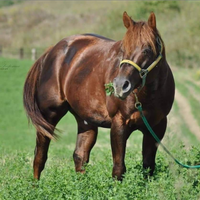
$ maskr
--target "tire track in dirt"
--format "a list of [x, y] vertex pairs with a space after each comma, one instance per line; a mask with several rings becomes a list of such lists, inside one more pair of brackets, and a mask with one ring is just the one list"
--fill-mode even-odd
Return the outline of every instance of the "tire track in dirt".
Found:
[[[183, 143], [187, 149], [188, 148], [191, 146], [189, 141], [187, 137], [182, 134], [180, 126], [182, 125], [181, 119], [180, 118], [178, 114], [178, 112], [177, 114], [173, 108], [168, 116], [167, 134], [165, 136], [163, 142], [166, 145], [170, 144], [170, 148], [174, 148], [181, 143]], [[172, 141], [172, 140], [175, 137], [179, 139], [177, 139]]]
[[193, 116], [191, 110], [191, 108], [186, 98], [176, 89], [175, 98], [176, 101], [178, 105], [180, 113], [180, 118], [181, 116], [190, 131], [194, 134], [199, 141], [200, 141], [200, 128], [198, 124], [196, 119]]
[[[187, 88], [190, 93], [196, 100], [200, 102], [200, 96], [197, 92], [192, 86], [186, 85]], [[200, 109], [200, 104], [199, 107]]]

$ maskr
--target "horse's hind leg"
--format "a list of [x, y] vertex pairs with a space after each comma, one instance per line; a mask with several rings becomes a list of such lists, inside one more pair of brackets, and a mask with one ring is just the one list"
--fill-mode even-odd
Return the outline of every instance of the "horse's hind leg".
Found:
[[[149, 168], [150, 170], [150, 175], [153, 175], [153, 172], [155, 168], [155, 158], [158, 146], [158, 144], [155, 140], [151, 134], [148, 130], [144, 130], [146, 131], [143, 131], [144, 136], [143, 137], [143, 152], [142, 150], [143, 158], [143, 166], [145, 169]], [[164, 118], [161, 122], [154, 127], [153, 128], [154, 131], [161, 141], [165, 133], [166, 129], [167, 122], [167, 118]]]
[[[35, 151], [35, 156], [33, 164], [34, 174], [34, 178], [39, 180], [42, 170], [44, 169], [47, 158], [48, 150], [50, 142], [50, 139], [42, 134], [37, 132], [36, 144]], [[47, 122], [49, 123], [55, 128], [56, 125], [59, 121], [67, 112], [69, 108], [69, 107], [68, 103], [63, 103], [62, 105], [56, 106], [56, 103], [53, 108], [52, 105], [52, 104], [46, 107], [42, 106], [40, 108]]]
[[87, 124], [87, 122], [86, 122], [81, 119], [76, 117], [78, 125], [78, 132], [76, 146], [73, 156], [75, 165], [75, 168], [76, 172], [83, 172], [85, 171], [83, 167], [85, 166], [83, 165], [89, 162], [89, 160], [90, 152], [96, 141], [98, 131], [97, 127]]
[[33, 165], [34, 171], [34, 177], [35, 179], [39, 179], [40, 177], [41, 171], [44, 169], [45, 163], [47, 159], [47, 154], [50, 142], [50, 140], [49, 138], [44, 136], [37, 132], [36, 146], [35, 149], [35, 156]]

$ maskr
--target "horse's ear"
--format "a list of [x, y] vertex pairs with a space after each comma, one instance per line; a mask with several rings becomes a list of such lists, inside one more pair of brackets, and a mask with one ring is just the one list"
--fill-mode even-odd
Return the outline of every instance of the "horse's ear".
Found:
[[131, 17], [129, 17], [126, 11], [123, 13], [123, 21], [124, 25], [128, 30], [129, 27], [133, 25], [133, 19], [132, 21]]
[[154, 13], [152, 11], [151, 13], [148, 20], [148, 25], [154, 29], [156, 29], [156, 18]]

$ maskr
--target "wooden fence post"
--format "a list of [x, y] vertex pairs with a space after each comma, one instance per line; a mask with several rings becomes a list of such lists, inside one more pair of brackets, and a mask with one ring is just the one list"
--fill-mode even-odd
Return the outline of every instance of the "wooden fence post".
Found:
[[34, 48], [30, 51], [32, 52], [32, 56], [31, 57], [34, 62], [36, 59], [36, 57], [37, 53], [35, 48]]
[[24, 55], [24, 50], [25, 49], [21, 48], [19, 50], [19, 55], [20, 59], [23, 59]]

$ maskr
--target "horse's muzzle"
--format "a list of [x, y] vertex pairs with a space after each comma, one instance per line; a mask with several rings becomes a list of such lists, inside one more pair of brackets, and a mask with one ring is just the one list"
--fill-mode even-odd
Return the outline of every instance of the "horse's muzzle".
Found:
[[128, 79], [120, 77], [116, 77], [113, 81], [114, 91], [114, 95], [119, 98], [122, 99], [124, 99], [130, 94], [131, 90], [132, 86], [131, 88], [131, 83]]

